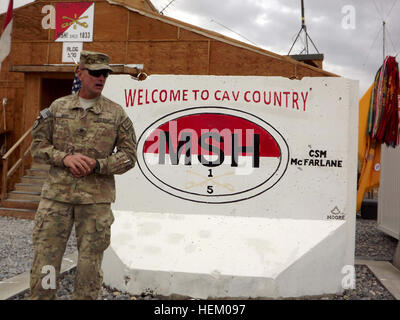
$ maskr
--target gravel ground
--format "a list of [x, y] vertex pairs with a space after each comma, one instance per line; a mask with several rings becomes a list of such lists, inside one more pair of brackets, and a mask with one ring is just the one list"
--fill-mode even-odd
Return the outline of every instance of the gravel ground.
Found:
[[356, 258], [361, 259], [369, 259], [381, 261], [388, 261], [392, 262], [393, 258], [393, 255], [397, 245], [398, 240], [390, 236], [377, 229], [377, 224], [376, 220], [367, 220], [357, 217], [356, 226], [356, 247], [355, 254]]
[[[13, 219], [14, 218], [0, 217], [0, 281], [30, 270], [33, 257], [31, 236], [33, 225], [33, 221]], [[392, 261], [395, 248], [397, 244], [397, 240], [376, 229], [376, 220], [364, 220], [357, 216], [356, 227], [356, 258], [376, 260]], [[352, 290], [346, 290], [340, 295], [325, 295], [317, 297], [303, 297], [299, 299], [307, 300], [311, 299], [316, 300], [394, 300], [394, 298], [371, 272], [367, 266], [361, 265], [356, 265], [356, 288]], [[142, 300], [165, 299], [165, 297], [159, 297], [144, 293], [140, 296], [132, 296], [104, 286], [101, 293], [100, 300]], [[73, 281], [76, 269], [74, 268], [62, 276], [60, 287], [58, 294], [59, 299], [67, 300], [71, 299], [71, 293], [73, 289]], [[66, 254], [72, 253], [76, 247], [76, 243], [74, 234], [72, 234], [67, 246]], [[24, 292], [19, 295], [9, 299], [16, 300], [27, 299], [29, 292]]]
[[[21, 273], [29, 271], [31, 267], [33, 259], [32, 232], [35, 221], [22, 219], [17, 219], [9, 217], [0, 217], [0, 280], [8, 279]], [[68, 242], [65, 254], [72, 254], [76, 249], [76, 243], [74, 227]]]

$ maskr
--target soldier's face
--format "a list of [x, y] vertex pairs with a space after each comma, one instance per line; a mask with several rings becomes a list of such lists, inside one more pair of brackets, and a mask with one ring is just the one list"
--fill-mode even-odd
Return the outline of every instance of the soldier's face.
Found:
[[79, 94], [82, 98], [91, 99], [98, 97], [101, 93], [104, 87], [106, 80], [106, 79], [103, 74], [98, 77], [93, 76], [89, 74], [88, 70], [83, 66], [82, 68], [79, 68], [78, 72], [78, 76], [81, 82], [81, 89]]

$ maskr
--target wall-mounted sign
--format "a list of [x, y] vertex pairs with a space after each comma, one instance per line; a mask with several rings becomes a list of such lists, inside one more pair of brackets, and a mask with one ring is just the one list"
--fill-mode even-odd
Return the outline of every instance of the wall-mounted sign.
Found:
[[63, 44], [62, 57], [62, 62], [65, 63], [79, 63], [80, 55], [81, 52], [83, 47], [83, 43], [81, 42], [76, 43], [70, 42], [64, 42]]
[[94, 2], [77, 2], [75, 3], [57, 3], [56, 10], [56, 19], [55, 42], [93, 42], [94, 7]]

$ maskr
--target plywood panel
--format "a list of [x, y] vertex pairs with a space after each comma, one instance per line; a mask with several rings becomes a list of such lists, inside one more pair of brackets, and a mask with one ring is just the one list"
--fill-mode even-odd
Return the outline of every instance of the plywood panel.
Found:
[[[5, 81], [7, 77], [7, 73], [5, 71], [1, 71], [0, 74], [0, 81]], [[7, 64], [5, 63], [1, 64], [0, 63], [1, 70], [4, 70], [5, 67], [7, 67]]]
[[207, 74], [208, 66], [208, 42], [172, 42], [168, 41], [166, 42], [130, 42], [128, 46], [128, 59], [127, 63], [143, 63], [145, 67], [145, 71], [151, 74]]
[[18, 81], [4, 80], [0, 80], [0, 87], [3, 88], [23, 88], [24, 86], [24, 85], [23, 81]]
[[304, 77], [315, 77], [328, 76], [324, 74], [322, 74], [316, 70], [309, 68], [306, 67], [301, 65], [297, 65], [296, 70], [297, 77], [300, 79]]
[[[12, 45], [11, 52], [5, 61], [6, 65], [3, 70], [5, 71], [9, 70], [9, 67], [13, 65], [47, 64], [47, 50], [48, 44], [44, 42], [13, 42]], [[23, 75], [21, 73], [9, 72], [8, 78], [12, 80], [22, 80]], [[5, 79], [7, 77], [3, 74], [1, 79]]]
[[94, 29], [94, 41], [127, 41], [127, 35], [128, 11], [124, 8], [106, 3], [96, 3], [95, 6]]
[[[262, 60], [262, 68], [258, 70], [255, 74], [257, 75], [268, 76], [279, 76], [286, 77], [288, 78], [292, 76], [293, 66], [291, 63], [284, 61], [278, 60], [264, 56], [259, 56], [257, 60], [259, 59]], [[256, 63], [255, 65], [253, 62], [252, 67], [256, 67]]]
[[49, 47], [48, 43], [32, 43], [31, 52], [31, 64], [37, 65], [40, 64], [46, 64], [48, 63], [47, 59], [48, 51], [48, 47]]
[[62, 62], [62, 43], [58, 42], [52, 42], [54, 43], [50, 43], [49, 48], [48, 59], [48, 63], [51, 64], [61, 64]]
[[8, 80], [13, 81], [24, 81], [24, 75], [21, 73], [9, 72], [8, 75]]
[[32, 62], [32, 43], [28, 42], [23, 42], [17, 43], [13, 42], [11, 48], [11, 52], [9, 55], [10, 60], [9, 63], [12, 64], [21, 64], [19, 65], [27, 64], [31, 64]]
[[55, 29], [50, 29], [48, 30], [49, 34], [49, 40], [50, 42], [54, 42], [55, 40]]
[[266, 56], [241, 48], [236, 47], [222, 42], [212, 41], [210, 48], [210, 74], [219, 75], [253, 75], [276, 76], [282, 76], [289, 77], [292, 70], [292, 64]]
[[10, 58], [10, 55], [6, 57], [1, 64], [0, 76], [0, 80], [5, 80], [7, 79], [7, 75]]
[[[35, 62], [35, 57], [32, 53], [32, 43], [25, 43], [21, 42], [17, 43], [13, 42], [11, 48], [11, 52], [6, 59], [6, 66], [4, 66], [4, 71], [9, 71], [10, 66], [18, 64], [31, 64]], [[23, 74], [19, 73], [12, 72], [8, 72], [2, 79], [6, 79], [14, 81], [23, 81]]]
[[179, 28], [179, 40], [194, 40], [207, 41], [211, 39], [199, 34], [196, 33], [182, 28]]
[[101, 52], [105, 53], [110, 56], [110, 63], [113, 64], [123, 64], [125, 60], [126, 52], [126, 42], [93, 42], [89, 43], [84, 43], [83, 45], [83, 49], [86, 50]]
[[25, 91], [24, 93], [26, 97], [29, 97], [29, 102], [26, 98], [23, 104], [23, 110], [24, 118], [19, 120], [23, 122], [23, 127], [20, 134], [21, 135], [30, 127], [32, 126], [34, 121], [37, 117], [39, 113], [40, 107], [41, 82], [41, 75], [38, 73], [27, 73], [25, 76]]
[[129, 21], [129, 32], [128, 39], [131, 40], [177, 40], [178, 36], [178, 28], [169, 24], [153, 19], [146, 17], [134, 12], [130, 12]]
[[42, 8], [44, 4], [42, 3], [33, 3], [30, 5], [14, 11], [13, 34], [13, 41], [29, 41], [36, 40], [34, 41], [42, 40], [46, 41], [48, 38], [48, 34], [47, 30], [43, 29], [41, 23], [42, 19], [45, 15], [41, 13]]

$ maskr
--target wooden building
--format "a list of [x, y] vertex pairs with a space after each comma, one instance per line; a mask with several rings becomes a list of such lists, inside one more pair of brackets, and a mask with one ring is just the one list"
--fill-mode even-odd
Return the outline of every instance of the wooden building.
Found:
[[[110, 56], [112, 64], [118, 64], [117, 73], [132, 73], [136, 72], [124, 67], [128, 64], [143, 64], [146, 74], [239, 75], [280, 76], [300, 79], [305, 76], [337, 76], [315, 66], [267, 51], [262, 49], [160, 14], [149, 0], [92, 0], [95, 4], [93, 37], [93, 42], [83, 42], [83, 49], [104, 52]], [[47, 15], [41, 11], [45, 5], [55, 6], [61, 2], [84, 2], [80, 0], [38, 0], [14, 10], [11, 53], [2, 63], [0, 75], [0, 103], [4, 102], [0, 111], [0, 137], [3, 170], [2, 179], [2, 207], [25, 208], [27, 214], [21, 213], [21, 217], [32, 217], [37, 204], [39, 188], [34, 189], [22, 188], [13, 192], [14, 184], [25, 174], [32, 175], [37, 174], [40, 170], [27, 172], [29, 160], [30, 129], [40, 110], [48, 106], [56, 98], [70, 93], [72, 84], [74, 65], [62, 63], [62, 42], [55, 42], [55, 30], [42, 28], [42, 19]], [[0, 214], [12, 214], [3, 208]], [[5, 13], [0, 18], [2, 26]], [[17, 201], [12, 201], [15, 196]]]

